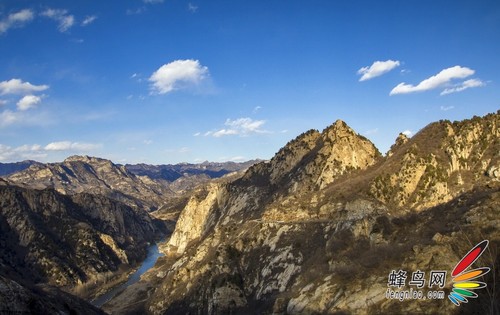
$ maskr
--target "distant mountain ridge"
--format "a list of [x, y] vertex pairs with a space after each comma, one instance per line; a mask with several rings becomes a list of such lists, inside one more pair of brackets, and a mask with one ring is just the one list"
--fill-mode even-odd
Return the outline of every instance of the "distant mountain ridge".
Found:
[[113, 198], [132, 206], [141, 207], [151, 211], [159, 208], [170, 198], [186, 192], [200, 184], [205, 183], [214, 178], [218, 178], [231, 173], [244, 170], [260, 160], [254, 160], [241, 163], [227, 162], [219, 163], [205, 162], [200, 164], [154, 165], [141, 164], [133, 165], [125, 165], [115, 164], [109, 160], [95, 157], [83, 156], [72, 156], [59, 163], [48, 163], [44, 164], [30, 161], [16, 168], [9, 166], [9, 170], [18, 169], [18, 171], [3, 178], [16, 185], [37, 189], [52, 188], [63, 194], [72, 194], [85, 192], [94, 194], [103, 195]]
[[230, 173], [243, 170], [261, 161], [262, 160], [251, 160], [244, 162], [210, 162], [206, 161], [202, 163], [196, 164], [185, 163], [161, 165], [137, 164], [126, 164], [125, 168], [132, 173], [139, 176], [147, 176], [153, 179], [160, 179], [172, 182], [184, 176], [195, 175], [206, 175], [210, 178], [218, 178]]
[[33, 165], [41, 165], [42, 163], [36, 161], [30, 160], [25, 160], [25, 161], [10, 163], [0, 163], [0, 176], [3, 176], [10, 175], [17, 172], [22, 171], [28, 168]]

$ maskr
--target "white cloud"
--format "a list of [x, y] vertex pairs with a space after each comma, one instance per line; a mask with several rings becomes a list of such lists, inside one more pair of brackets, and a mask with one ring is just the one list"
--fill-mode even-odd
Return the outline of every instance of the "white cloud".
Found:
[[147, 139], [142, 142], [146, 145], [151, 145], [153, 142], [153, 140]]
[[152, 84], [151, 89], [153, 93], [164, 94], [180, 89], [199, 84], [203, 80], [209, 75], [208, 68], [200, 64], [198, 60], [177, 60], [167, 64], [165, 64], [152, 74], [149, 80]]
[[460, 92], [466, 89], [471, 88], [477, 87], [481, 87], [485, 85], [485, 83], [478, 79], [470, 79], [453, 86], [455, 87], [447, 88], [440, 93], [440, 95], [445, 95], [453, 93]]
[[0, 21], [0, 34], [7, 32], [10, 28], [15, 28], [24, 26], [24, 25], [33, 20], [34, 16], [34, 14], [32, 10], [28, 9], [24, 9], [20, 11], [15, 13], [10, 14], [5, 18], [1, 20]]
[[414, 133], [410, 130], [406, 130], [401, 133], [407, 136], [407, 137], [411, 137], [413, 134]]
[[0, 144], [0, 161], [5, 161], [7, 160], [16, 161], [28, 159], [43, 159], [47, 157], [49, 152], [54, 151], [89, 151], [102, 147], [98, 144], [82, 143], [66, 141], [50, 143], [44, 147], [38, 144], [30, 145], [26, 144], [16, 147], [11, 147], [6, 145]]
[[243, 156], [236, 156], [229, 158], [228, 161], [235, 162], [242, 162], [246, 160], [247, 159]]
[[50, 87], [47, 85], [34, 85], [28, 82], [24, 82], [20, 79], [12, 79], [8, 81], [4, 81], [0, 82], [0, 95], [13, 94], [31, 94], [29, 93], [44, 91]]
[[68, 14], [68, 11], [63, 9], [47, 9], [40, 14], [43, 16], [49, 18], [59, 23], [58, 28], [59, 32], [65, 32], [69, 30], [74, 24], [75, 23], [75, 19], [73, 15]]
[[199, 132], [196, 133], [192, 135], [196, 137], [197, 137], [201, 135], [201, 133]]
[[400, 65], [399, 61], [388, 60], [386, 61], [376, 61], [370, 66], [359, 69], [357, 73], [363, 76], [358, 80], [361, 81], [365, 81], [382, 75], [392, 70]]
[[29, 109], [34, 108], [37, 104], [41, 102], [42, 98], [43, 97], [32, 95], [27, 95], [25, 96], [17, 102], [17, 106], [18, 110], [23, 111], [25, 111]]
[[390, 95], [403, 94], [424, 91], [430, 90], [442, 87], [448, 84], [451, 80], [456, 79], [462, 79], [472, 75], [476, 72], [471, 69], [466, 67], [456, 66], [452, 67], [448, 68], [441, 71], [437, 74], [420, 82], [419, 84], [415, 86], [410, 84], [401, 83], [391, 90]]
[[24, 145], [14, 148], [6, 145], [0, 144], [0, 161], [4, 161], [8, 160], [13, 161], [17, 161], [29, 159], [42, 159], [46, 157], [47, 153], [43, 151], [42, 147], [38, 144], [30, 145]]
[[256, 113], [262, 109], [262, 107], [261, 106], [257, 106], [253, 109], [253, 113]]
[[3, 106], [7, 104], [9, 102], [6, 100], [1, 100], [0, 98], [0, 106]]
[[47, 144], [44, 148], [45, 151], [89, 151], [97, 149], [101, 147], [101, 144], [84, 143], [65, 141], [61, 141], [59, 142], [54, 142]]
[[230, 135], [237, 135], [238, 133], [238, 131], [234, 129], [222, 129], [218, 131], [217, 131], [212, 134], [215, 137], [220, 137]]
[[97, 16], [96, 15], [93, 15], [85, 17], [85, 19], [83, 20], [81, 24], [82, 26], [86, 26], [92, 24], [97, 18]]
[[219, 137], [231, 135], [238, 135], [245, 136], [254, 133], [268, 133], [268, 131], [262, 130], [261, 127], [265, 124], [265, 120], [253, 120], [250, 118], [240, 118], [233, 120], [229, 119], [228, 118], [224, 124], [227, 128], [222, 129], [217, 131], [210, 131], [205, 133], [204, 135], [207, 136]]
[[163, 3], [165, 1], [163, 0], [143, 0], [144, 3], [153, 4], [159, 3]]
[[250, 118], [241, 118], [234, 120], [228, 119], [226, 120], [225, 125], [238, 129], [240, 129], [246, 132], [259, 132], [259, 128], [266, 122], [263, 120], [259, 120], [255, 121]]
[[454, 106], [442, 106], [439, 108], [443, 111], [447, 111], [450, 110], [454, 108]]

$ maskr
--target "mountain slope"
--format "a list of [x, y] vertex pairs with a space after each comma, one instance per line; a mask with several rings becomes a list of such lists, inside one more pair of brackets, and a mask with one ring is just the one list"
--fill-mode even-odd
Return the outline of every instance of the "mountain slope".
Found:
[[71, 196], [64, 196], [51, 189], [36, 190], [5, 185], [0, 187], [0, 224], [3, 237], [0, 241], [0, 263], [3, 271], [22, 279], [30, 279], [34, 283], [46, 283], [57, 286], [73, 286], [85, 282], [101, 273], [117, 271], [119, 266], [123, 264], [130, 265], [144, 257], [146, 245], [159, 238], [167, 232], [164, 224], [151, 218], [146, 212], [134, 209], [109, 198], [87, 194], [78, 194]]
[[164, 197], [173, 194], [168, 188], [146, 177], [135, 176], [129, 172], [122, 166], [118, 166], [108, 160], [85, 156], [71, 156], [61, 163], [52, 163], [33, 166], [26, 170], [11, 175], [7, 179], [14, 184], [37, 189], [52, 188], [63, 194], [71, 195], [84, 192], [96, 195], [103, 195], [118, 200], [131, 206], [151, 210], [157, 209], [163, 202]]
[[[499, 134], [500, 113], [460, 122], [443, 121], [429, 125], [411, 139], [400, 138], [387, 157], [382, 157], [371, 143], [340, 121], [321, 132], [310, 130], [289, 143], [269, 161], [252, 166], [242, 178], [227, 184], [216, 186], [190, 203], [183, 211], [169, 244], [163, 249], [169, 258], [157, 268], [159, 285], [143, 309], [155, 314], [187, 312], [215, 314], [224, 312], [293, 314], [349, 312], [358, 313], [454, 312], [457, 308], [451, 303], [419, 300], [403, 303], [386, 299], [388, 270], [403, 268], [410, 270], [450, 270], [471, 245], [485, 238], [490, 240], [493, 256], [483, 262], [491, 267], [498, 263], [500, 186], [498, 174], [500, 145]], [[487, 307], [494, 297], [484, 297], [475, 308]], [[491, 285], [498, 274], [491, 273], [485, 280]]]
[[33, 165], [41, 164], [41, 163], [34, 161], [30, 160], [26, 160], [26, 161], [17, 162], [13, 163], [0, 163], [0, 176], [4, 176], [12, 174], [26, 169]]

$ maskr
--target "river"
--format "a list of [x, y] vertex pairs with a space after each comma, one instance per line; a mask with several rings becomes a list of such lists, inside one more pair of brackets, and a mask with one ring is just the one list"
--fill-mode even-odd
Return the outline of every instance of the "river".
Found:
[[153, 267], [159, 257], [163, 256], [163, 254], [159, 252], [157, 243], [151, 245], [148, 249], [147, 256], [139, 268], [133, 273], [128, 277], [127, 281], [109, 290], [109, 291], [93, 300], [89, 303], [97, 307], [101, 307], [102, 306], [124, 290], [129, 286], [139, 281], [141, 276], [147, 271]]

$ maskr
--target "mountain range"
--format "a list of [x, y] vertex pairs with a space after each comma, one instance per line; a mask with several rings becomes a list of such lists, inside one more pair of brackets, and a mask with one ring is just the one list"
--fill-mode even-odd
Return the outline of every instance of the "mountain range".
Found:
[[[139, 260], [147, 243], [171, 235], [160, 247], [165, 256], [138, 282], [104, 305], [103, 310], [114, 314], [137, 313], [164, 314], [310, 314], [493, 313], [498, 310], [499, 251], [500, 235], [500, 112], [456, 122], [444, 120], [430, 124], [410, 138], [401, 133], [385, 156], [367, 139], [339, 120], [321, 131], [310, 130], [289, 141], [270, 161], [252, 161], [240, 168], [211, 165], [146, 166], [116, 165], [105, 159], [72, 156], [63, 162], [32, 166], [0, 180], [2, 234], [9, 236], [1, 241], [2, 287], [0, 301], [10, 298], [18, 285], [41, 302], [54, 306], [49, 293], [38, 293], [33, 286], [51, 286], [74, 293], [89, 279]], [[489, 289], [477, 290], [479, 296], [458, 308], [447, 300], [418, 299], [402, 301], [387, 298], [388, 276], [393, 270], [421, 271], [451, 270], [469, 249], [483, 239], [489, 239], [489, 252], [477, 262], [492, 269], [483, 279]], [[205, 177], [195, 184], [174, 186], [175, 181]], [[65, 303], [78, 312], [86, 306], [82, 300]], [[443, 285], [443, 294], [449, 294], [452, 282], [450, 274]], [[18, 310], [26, 309], [26, 299], [17, 298]]]

